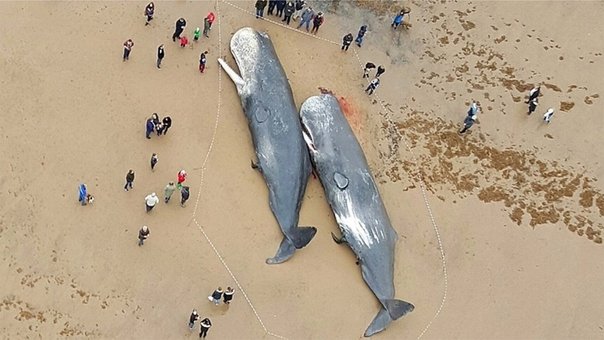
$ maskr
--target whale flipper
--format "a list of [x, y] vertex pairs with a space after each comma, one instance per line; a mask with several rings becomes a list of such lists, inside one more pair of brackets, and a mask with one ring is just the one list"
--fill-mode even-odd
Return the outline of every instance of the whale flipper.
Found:
[[291, 241], [286, 235], [282, 241], [277, 252], [273, 258], [268, 258], [266, 261], [267, 264], [278, 264], [286, 261], [293, 256], [296, 249], [300, 249], [307, 245], [312, 239], [315, 235], [317, 230], [315, 227], [298, 227], [293, 232], [288, 234], [292, 239]]
[[413, 311], [414, 305], [405, 301], [393, 299], [383, 301], [384, 305], [380, 309], [380, 310], [369, 326], [366, 330], [364, 334], [365, 337], [369, 337], [379, 332], [384, 330], [392, 321], [397, 319], [403, 316], [409, 312]]

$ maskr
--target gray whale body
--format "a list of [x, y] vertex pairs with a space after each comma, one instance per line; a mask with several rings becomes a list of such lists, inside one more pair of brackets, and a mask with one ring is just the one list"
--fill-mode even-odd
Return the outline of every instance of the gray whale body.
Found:
[[291, 88], [268, 34], [258, 32], [248, 27], [238, 29], [230, 41], [230, 49], [240, 71], [240, 76], [222, 59], [217, 60], [236, 86], [251, 133], [257, 159], [257, 168], [262, 174], [269, 189], [269, 204], [284, 236], [276, 255], [266, 260], [268, 264], [282, 263], [292, 257], [295, 251], [307, 245], [316, 233], [316, 227], [299, 227], [298, 223], [301, 204], [311, 171], [311, 164], [306, 145], [304, 141], [298, 111], [295, 105]]
[[368, 337], [383, 330], [393, 321], [412, 311], [414, 307], [411, 303], [394, 299], [395, 291], [393, 280], [395, 245], [398, 237], [396, 232], [392, 227], [387, 213], [363, 152], [335, 97], [331, 95], [309, 97], [302, 105], [300, 114], [304, 131], [304, 137], [309, 149], [312, 161], [323, 187], [330, 205], [342, 234], [341, 240], [333, 239], [339, 243], [346, 242], [356, 255], [361, 268], [363, 278], [381, 304], [379, 312], [366, 330], [364, 335]]

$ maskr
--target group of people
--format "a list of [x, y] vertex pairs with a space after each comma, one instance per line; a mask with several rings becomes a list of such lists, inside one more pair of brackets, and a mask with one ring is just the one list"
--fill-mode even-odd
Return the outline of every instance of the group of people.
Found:
[[[228, 306], [233, 298], [234, 293], [234, 289], [230, 287], [227, 287], [226, 291], [223, 291], [221, 287], [218, 287], [212, 294], [208, 296], [208, 299], [216, 305], [219, 305], [222, 298], [226, 306]], [[212, 325], [211, 320], [206, 317], [200, 321], [200, 331], [199, 338], [205, 338], [209, 329]], [[189, 318], [188, 326], [190, 330], [194, 330], [195, 322], [201, 318], [196, 309], [193, 310]]]
[[[380, 83], [380, 78], [379, 78], [384, 72], [385, 74], [385, 69], [386, 68], [381, 65], [377, 67], [377, 68], [375, 77], [371, 80], [369, 84], [365, 90], [365, 92], [369, 94], [369, 95], [373, 94], [375, 90], [379, 87]], [[371, 62], [367, 62], [364, 67], [363, 74], [363, 78], [367, 78], [369, 77], [369, 73], [371, 70], [376, 68], [376, 65]]]
[[166, 135], [171, 126], [172, 122], [171, 117], [167, 116], [161, 120], [157, 113], [153, 113], [151, 117], [146, 120], [146, 138], [151, 140], [151, 134], [155, 132], [157, 136]]
[[[282, 19], [288, 26], [293, 18], [293, 20], [301, 19], [297, 27], [298, 29], [305, 26], [307, 32], [310, 32], [316, 34], [321, 26], [324, 22], [324, 15], [321, 11], [315, 12], [311, 6], [307, 6], [305, 0], [288, 0], [257, 0], [255, 4], [256, 14], [256, 18], [264, 18], [264, 9], [268, 6], [267, 15], [274, 15]], [[310, 28], [311, 22], [313, 26], [311, 30]]]
[[[528, 115], [530, 115], [536, 110], [541, 93], [540, 90], [540, 86], [537, 86], [530, 90], [527, 101], [524, 103], [528, 104]], [[550, 108], [544, 113], [543, 118], [544, 122], [550, 123], [552, 119], [554, 114], [554, 108]]]
[[[367, 29], [367, 25], [362, 25], [359, 30], [357, 34], [357, 36], [354, 40], [358, 47], [362, 47], [363, 40], [365, 36], [365, 35], [368, 31]], [[352, 33], [348, 33], [343, 37], [343, 41], [342, 45], [341, 50], [346, 51], [347, 51], [352, 42], [354, 37]]]
[[[181, 47], [186, 47], [189, 43], [189, 39], [183, 33], [187, 25], [187, 21], [181, 17], [175, 22], [175, 29], [172, 38], [173, 42], [179, 41]], [[196, 27], [193, 33], [193, 38], [196, 43], [202, 34], [209, 39], [209, 32], [216, 17], [213, 12], [209, 12], [207, 16], [204, 18], [203, 33], [199, 27]], [[155, 6], [153, 2], [151, 2], [145, 7], [144, 14], [146, 18], [145, 26], [148, 26], [153, 19], [155, 11]], [[123, 62], [127, 61], [134, 46], [134, 41], [131, 39], [127, 39], [123, 44]], [[160, 44], [157, 49], [156, 67], [161, 70], [161, 64], [165, 56], [165, 51], [164, 44]], [[206, 68], [208, 50], [201, 52], [199, 60], [199, 70], [202, 74]]]

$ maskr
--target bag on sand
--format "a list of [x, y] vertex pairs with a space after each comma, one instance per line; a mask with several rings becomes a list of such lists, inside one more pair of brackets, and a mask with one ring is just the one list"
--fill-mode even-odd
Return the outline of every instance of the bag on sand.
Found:
[[214, 301], [212, 296], [210, 296], [212, 295], [208, 296], [208, 300], [212, 302]]

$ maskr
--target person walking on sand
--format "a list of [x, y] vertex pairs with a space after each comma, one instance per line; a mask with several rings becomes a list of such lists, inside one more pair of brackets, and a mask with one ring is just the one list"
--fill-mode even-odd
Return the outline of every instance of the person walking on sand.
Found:
[[190, 194], [189, 187], [187, 186], [183, 186], [181, 190], [181, 207], [185, 207], [185, 203], [189, 198]]
[[474, 115], [472, 116], [466, 116], [465, 121], [464, 119], [464, 124], [462, 128], [459, 132], [459, 134], [462, 134], [469, 130], [474, 123], [477, 117], [478, 116]]
[[528, 115], [530, 115], [536, 110], [538, 103], [538, 98], [535, 98], [529, 102], [528, 109]]
[[158, 197], [157, 197], [155, 192], [154, 192], [145, 197], [146, 211], [147, 213], [150, 212], [159, 201]]
[[123, 61], [129, 60], [129, 56], [131, 52], [131, 50], [134, 45], [134, 43], [132, 39], [129, 39], [125, 41], [123, 45], [124, 49], [123, 54]]
[[212, 23], [214, 22], [215, 18], [215, 16], [213, 12], [210, 12], [204, 19], [204, 26], [203, 35], [208, 38], [209, 38], [209, 32], [211, 29]]
[[553, 118], [554, 113], [554, 109], [552, 108], [550, 108], [545, 112], [544, 117], [544, 121], [549, 124], [550, 123], [552, 118]]
[[200, 73], [204, 73], [205, 67], [207, 62], [206, 53], [207, 55], [208, 51], [203, 51], [205, 52], [201, 53], [199, 61], [199, 69]]
[[150, 135], [155, 129], [155, 125], [152, 118], [148, 118], [146, 122], [146, 137], [147, 139], [151, 139]]
[[401, 24], [402, 24], [404, 15], [404, 13], [402, 9], [394, 18], [392, 23], [391, 26], [395, 31]]
[[207, 298], [211, 301], [216, 305], [219, 305], [222, 297], [223, 291], [221, 287], [219, 287]]
[[276, 9], [277, 9], [276, 14], [280, 19], [283, 15], [284, 10], [287, 4], [287, 1], [285, 0], [277, 0], [276, 3]]
[[87, 192], [87, 188], [85, 184], [80, 184], [79, 188], [78, 186], [79, 199], [78, 199], [82, 206], [86, 205]]
[[126, 177], [126, 183], [124, 187], [124, 190], [127, 191], [133, 188], [133, 182], [135, 178], [135, 172], [131, 169], [130, 169], [127, 174]]
[[200, 323], [200, 332], [199, 337], [201, 338], [205, 338], [212, 324], [209, 318], [204, 318]]
[[193, 309], [193, 310], [190, 316], [189, 321], [189, 326], [190, 330], [193, 330], [195, 322], [198, 320], [199, 320], [200, 317], [196, 310], [197, 309]]
[[166, 135], [168, 131], [168, 130], [171, 126], [172, 122], [171, 117], [167, 116], [165, 117], [164, 117], [162, 121], [163, 125], [163, 129], [162, 131], [163, 135]]
[[233, 299], [234, 291], [231, 287], [227, 287], [223, 295], [223, 300], [226, 305], [229, 305], [231, 300]]
[[356, 38], [355, 41], [358, 47], [361, 47], [364, 37], [367, 32], [367, 27], [368, 26], [365, 25], [361, 26]]
[[372, 95], [375, 90], [379, 87], [380, 83], [380, 82], [379, 78], [374, 78], [369, 84], [365, 91], [366, 92], [370, 95]]
[[151, 2], [145, 7], [145, 11], [146, 21], [145, 26], [149, 25], [151, 20], [153, 20], [154, 12], [154, 4], [155, 3]]
[[154, 171], [154, 168], [158, 161], [158, 157], [156, 153], [153, 153], [150, 160], [151, 170]]
[[540, 95], [540, 86], [535, 86], [529, 93], [529, 97], [527, 101], [525, 103], [527, 104], [532, 100], [539, 97]]
[[310, 24], [313, 19], [315, 15], [313, 9], [309, 6], [303, 11], [301, 15], [301, 19], [298, 26], [297, 27], [299, 30], [304, 24], [307, 31], [308, 33], [310, 29]]
[[169, 182], [164, 189], [164, 202], [167, 204], [169, 201], [172, 195], [175, 191], [177, 188], [174, 182]]
[[175, 31], [172, 37], [173, 42], [175, 42], [177, 38], [180, 39], [180, 36], [181, 34], [184, 30], [186, 26], [186, 21], [185, 19], [181, 17], [176, 22], [175, 27]]
[[343, 44], [340, 50], [347, 51], [352, 42], [354, 37], [353, 37], [352, 33], [349, 33], [343, 37]]
[[365, 65], [363, 72], [363, 78], [369, 78], [369, 73], [371, 69], [375, 69], [377, 67], [371, 62], [367, 62]]
[[383, 74], [385, 73], [385, 68], [381, 65], [379, 66], [378, 67], [376, 72], [376, 76], [374, 77], [378, 78]]
[[256, 12], [256, 19], [263, 17], [264, 8], [267, 6], [267, 0], [257, 0], [255, 4]]
[[157, 52], [157, 61], [156, 65], [159, 70], [161, 67], [161, 63], [165, 55], [164, 49], [164, 45], [162, 44], [161, 43], [158, 47]]
[[311, 33], [316, 34], [318, 33], [319, 27], [323, 24], [324, 20], [323, 14], [322, 12], [318, 12], [316, 16], [313, 19], [313, 27], [311, 31]]
[[139, 230], [138, 239], [139, 239], [138, 244], [140, 246], [142, 246], [147, 238], [149, 236], [150, 232], [149, 228], [145, 225]]
[[295, 10], [295, 6], [292, 0], [288, 1], [284, 10], [284, 19], [281, 21], [285, 22], [289, 26], [291, 19], [292, 16]]

